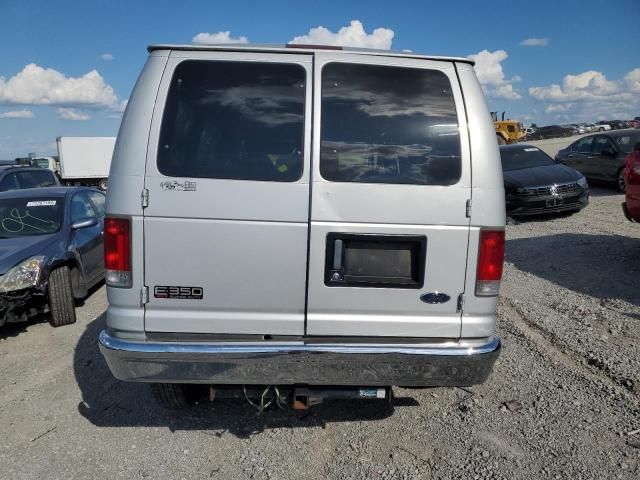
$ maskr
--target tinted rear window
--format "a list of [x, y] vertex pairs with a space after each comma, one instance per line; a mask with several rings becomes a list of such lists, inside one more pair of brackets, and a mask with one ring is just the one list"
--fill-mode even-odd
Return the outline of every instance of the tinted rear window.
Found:
[[157, 165], [160, 172], [166, 176], [271, 181], [295, 181], [301, 177], [303, 165], [305, 71], [300, 65], [250, 62], [184, 61], [176, 67], [168, 94], [160, 134]]
[[350, 182], [437, 185], [450, 185], [458, 182], [461, 172], [460, 140], [455, 104], [448, 77], [440, 71], [399, 67], [330, 63], [322, 69], [322, 105], [320, 169], [323, 178], [333, 181]]
[[46, 187], [56, 185], [56, 181], [53, 172], [49, 170], [42, 169], [41, 171], [29, 171], [17, 173], [18, 178], [21, 188], [31, 188]]
[[530, 168], [542, 166], [554, 165], [555, 161], [553, 159], [537, 148], [533, 147], [525, 147], [521, 148], [501, 148], [500, 152], [503, 170], [508, 171]]

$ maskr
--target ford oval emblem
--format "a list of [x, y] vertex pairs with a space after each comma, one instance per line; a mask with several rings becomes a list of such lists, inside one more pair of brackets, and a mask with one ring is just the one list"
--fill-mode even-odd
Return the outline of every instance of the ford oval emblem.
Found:
[[445, 303], [449, 301], [451, 297], [445, 293], [439, 292], [431, 292], [424, 294], [420, 297], [421, 301], [422, 301], [428, 304], [440, 304]]

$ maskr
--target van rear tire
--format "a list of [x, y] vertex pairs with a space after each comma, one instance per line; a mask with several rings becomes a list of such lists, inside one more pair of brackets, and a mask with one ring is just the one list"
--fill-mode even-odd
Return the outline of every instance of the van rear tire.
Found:
[[68, 266], [63, 266], [52, 271], [49, 276], [49, 281], [48, 290], [50, 313], [49, 323], [54, 327], [58, 327], [72, 324], [76, 322], [75, 301], [72, 288], [70, 271]]
[[155, 383], [150, 385], [152, 393], [156, 401], [164, 408], [172, 410], [179, 410], [188, 408], [193, 404], [188, 395], [187, 389], [188, 385], [182, 384], [160, 383]]

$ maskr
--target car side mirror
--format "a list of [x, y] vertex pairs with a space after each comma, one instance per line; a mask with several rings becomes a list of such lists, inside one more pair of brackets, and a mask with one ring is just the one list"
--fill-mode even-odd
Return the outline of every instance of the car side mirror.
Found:
[[86, 218], [73, 223], [71, 226], [71, 230], [76, 230], [90, 227], [95, 226], [99, 223], [97, 218]]

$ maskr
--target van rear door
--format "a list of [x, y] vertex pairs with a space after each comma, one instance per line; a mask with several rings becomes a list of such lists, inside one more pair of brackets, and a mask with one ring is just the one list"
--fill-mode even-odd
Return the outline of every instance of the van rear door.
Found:
[[313, 165], [307, 322], [306, 333], [310, 335], [459, 338], [461, 327], [460, 297], [464, 292], [469, 231], [467, 203], [471, 198], [471, 177], [469, 144], [462, 96], [453, 63], [357, 54], [338, 54], [323, 52], [315, 55], [314, 126]]
[[299, 335], [304, 334], [306, 273], [308, 236], [311, 81], [312, 55], [209, 51], [172, 51], [159, 90], [150, 136], [145, 180], [149, 200], [144, 212], [145, 284], [148, 288], [148, 302], [145, 307], [145, 331], [150, 332], [178, 332], [224, 334], [266, 334]]

